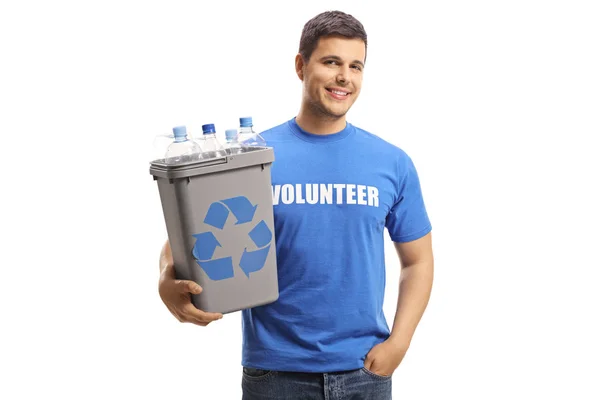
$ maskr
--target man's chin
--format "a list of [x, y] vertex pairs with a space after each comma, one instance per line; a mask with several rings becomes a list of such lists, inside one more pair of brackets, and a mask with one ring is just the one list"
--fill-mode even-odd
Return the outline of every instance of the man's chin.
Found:
[[326, 108], [323, 113], [333, 119], [339, 119], [345, 117], [348, 111], [348, 109], [340, 110], [341, 109], [336, 109]]
[[348, 107], [344, 109], [328, 107], [323, 104], [313, 103], [313, 110], [322, 116], [329, 119], [333, 120], [337, 120], [345, 117], [349, 109]]

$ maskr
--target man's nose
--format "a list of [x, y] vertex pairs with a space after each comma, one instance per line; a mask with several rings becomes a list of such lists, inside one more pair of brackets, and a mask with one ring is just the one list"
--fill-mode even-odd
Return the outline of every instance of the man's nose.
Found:
[[338, 69], [337, 81], [344, 84], [349, 82], [350, 78], [350, 71], [349, 67], [345, 66], [341, 66], [339, 70]]

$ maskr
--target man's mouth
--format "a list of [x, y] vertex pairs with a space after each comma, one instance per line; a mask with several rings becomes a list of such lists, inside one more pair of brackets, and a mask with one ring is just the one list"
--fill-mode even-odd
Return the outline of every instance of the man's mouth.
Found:
[[350, 94], [350, 92], [344, 91], [339, 90], [335, 89], [326, 88], [327, 91], [334, 94], [338, 96], [344, 96], [344, 97]]
[[337, 101], [343, 101], [347, 100], [347, 99], [351, 93], [342, 89], [326, 88], [331, 98]]

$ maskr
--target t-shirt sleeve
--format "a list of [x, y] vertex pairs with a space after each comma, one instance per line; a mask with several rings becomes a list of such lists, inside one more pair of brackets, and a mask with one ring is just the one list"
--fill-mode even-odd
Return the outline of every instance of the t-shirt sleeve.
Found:
[[390, 210], [386, 219], [386, 225], [391, 239], [395, 242], [408, 242], [421, 238], [431, 231], [432, 228], [425, 205], [422, 193], [420, 182], [415, 165], [409, 156], [404, 156], [405, 160], [400, 160], [399, 182], [397, 200]]

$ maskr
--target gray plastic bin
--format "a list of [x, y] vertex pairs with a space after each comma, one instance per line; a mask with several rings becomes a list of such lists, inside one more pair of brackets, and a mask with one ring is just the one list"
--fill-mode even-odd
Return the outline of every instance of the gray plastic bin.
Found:
[[177, 165], [165, 164], [163, 159], [151, 162], [150, 173], [157, 182], [168, 236], [172, 251], [177, 279], [195, 280], [203, 289], [202, 293], [192, 296], [192, 303], [202, 311], [228, 313], [274, 302], [279, 296], [277, 274], [270, 167], [274, 159], [273, 149], [268, 147], [245, 148], [243, 153]]

